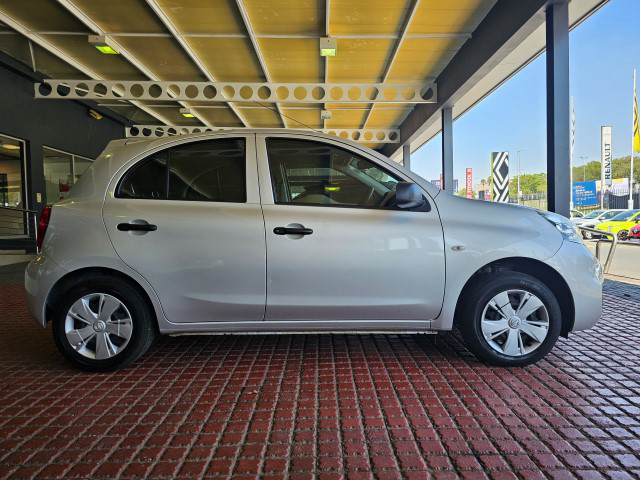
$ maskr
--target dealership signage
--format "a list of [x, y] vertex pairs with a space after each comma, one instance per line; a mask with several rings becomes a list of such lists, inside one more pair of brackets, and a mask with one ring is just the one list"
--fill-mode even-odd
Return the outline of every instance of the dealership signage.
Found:
[[601, 126], [601, 180], [603, 185], [612, 185], [612, 157], [612, 126]]
[[473, 198], [473, 193], [472, 172], [472, 168], [466, 168], [466, 197], [469, 198]]
[[509, 199], [509, 152], [491, 152], [492, 189], [494, 201], [499, 202], [507, 203]]

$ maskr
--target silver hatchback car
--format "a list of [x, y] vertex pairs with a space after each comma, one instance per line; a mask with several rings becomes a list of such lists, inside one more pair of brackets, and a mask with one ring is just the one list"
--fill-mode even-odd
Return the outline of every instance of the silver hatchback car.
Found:
[[41, 251], [26, 269], [25, 284], [31, 312], [43, 328], [51, 320], [54, 339], [61, 353], [81, 368], [99, 371], [122, 367], [142, 356], [158, 334], [358, 332], [430, 333], [458, 328], [469, 349], [481, 360], [502, 366], [522, 366], [537, 361], [550, 351], [560, 335], [594, 326], [601, 314], [603, 276], [600, 264], [583, 244], [570, 221], [558, 215], [521, 207], [463, 199], [439, 190], [430, 183], [370, 149], [344, 139], [303, 131], [238, 130], [145, 140], [113, 140], [62, 201], [44, 210], [40, 224]]

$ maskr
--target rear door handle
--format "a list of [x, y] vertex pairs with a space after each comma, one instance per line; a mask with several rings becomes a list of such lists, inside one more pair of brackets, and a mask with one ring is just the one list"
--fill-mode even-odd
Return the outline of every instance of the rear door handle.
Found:
[[119, 231], [144, 231], [142, 232], [157, 231], [157, 226], [153, 224], [149, 224], [147, 223], [143, 224], [125, 223], [121, 223], [116, 226]]
[[311, 235], [313, 232], [313, 230], [309, 228], [299, 227], [275, 227], [273, 230], [274, 234], [279, 235]]

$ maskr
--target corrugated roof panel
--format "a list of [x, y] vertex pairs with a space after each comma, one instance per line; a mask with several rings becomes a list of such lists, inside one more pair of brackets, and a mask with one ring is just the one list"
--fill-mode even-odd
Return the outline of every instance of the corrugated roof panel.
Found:
[[326, 122], [327, 128], [335, 128], [356, 129], [360, 127], [366, 116], [367, 112], [366, 110], [331, 110], [332, 118]]
[[466, 40], [462, 39], [426, 39], [406, 38], [399, 51], [388, 76], [388, 82], [412, 82], [420, 83], [430, 78], [435, 79], [457, 52]]
[[118, 42], [132, 55], [157, 76], [163, 80], [188, 81], [206, 81], [206, 78], [188, 56], [180, 45], [174, 40], [170, 38], [156, 37], [118, 37]]
[[291, 118], [285, 118], [287, 126], [291, 128], [303, 128], [307, 127], [316, 128], [322, 128], [323, 123], [320, 117], [320, 108], [312, 109], [288, 109], [281, 106], [281, 110], [283, 114]]
[[325, 0], [245, 0], [244, 4], [250, 18], [256, 34], [310, 34], [325, 35]]
[[497, 0], [431, 0], [420, 4], [417, 10], [409, 29], [409, 33], [471, 33], [494, 5]]
[[0, 9], [7, 15], [18, 22], [23, 26], [32, 31], [86, 32], [90, 34], [86, 27], [63, 7], [51, 0], [0, 0]]
[[[411, 110], [396, 109], [398, 110], [387, 108], [383, 109], [374, 108], [368, 120], [366, 127], [369, 128], [395, 128], [399, 125], [409, 112]], [[390, 104], [385, 106], [389, 107], [393, 106], [402, 107], [402, 104]]]
[[380, 82], [384, 67], [394, 43], [392, 39], [338, 39], [337, 56], [329, 58], [329, 82], [370, 83]]
[[311, 83], [324, 81], [324, 60], [319, 54], [318, 39], [283, 39], [259, 38], [258, 43], [273, 82], [292, 82]]
[[273, 127], [278, 128], [282, 126], [278, 113], [266, 108], [258, 107], [256, 108], [245, 108], [241, 110], [241, 114], [247, 121], [250, 127], [257, 128], [264, 128]]
[[85, 0], [72, 0], [72, 3], [84, 13], [104, 31], [110, 33], [122, 32], [141, 33], [165, 33], [167, 32], [163, 25], [148, 5], [142, 0], [111, 0], [107, 1]]
[[250, 40], [241, 38], [213, 38], [187, 37], [187, 42], [201, 61], [207, 66], [218, 81], [237, 82], [261, 82], [266, 81], [256, 57]]
[[187, 33], [194, 34], [242, 34], [246, 33], [241, 17], [234, 0], [157, 0], [157, 2], [179, 31], [183, 34]]
[[146, 80], [147, 77], [120, 55], [106, 55], [99, 52], [95, 47], [88, 43], [87, 37], [72, 35], [43, 35], [42, 37], [74, 59], [80, 62], [105, 79], [126, 80]]
[[410, 2], [403, 0], [369, 0], [365, 2], [358, 0], [332, 0], [330, 4], [330, 34], [369, 34], [398, 34], [401, 28], [401, 24], [406, 15]]
[[243, 125], [235, 113], [229, 108], [220, 109], [216, 108], [215, 109], [209, 108], [196, 108], [197, 113], [209, 122], [211, 125], [221, 127], [234, 127], [241, 128]]

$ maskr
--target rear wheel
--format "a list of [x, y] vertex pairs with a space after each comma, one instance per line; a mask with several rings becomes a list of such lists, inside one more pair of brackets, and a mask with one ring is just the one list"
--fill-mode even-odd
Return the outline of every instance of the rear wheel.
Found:
[[83, 369], [93, 371], [105, 371], [123, 368], [138, 358], [149, 348], [155, 337], [154, 318], [148, 305], [134, 287], [118, 279], [109, 277], [89, 280], [65, 293], [57, 305], [52, 327], [54, 339], [60, 352], [77, 366]]
[[592, 239], [593, 237], [593, 233], [588, 231], [582, 231], [583, 238], [586, 239]]
[[560, 307], [555, 297], [548, 287], [535, 277], [517, 272], [502, 272], [493, 274], [481, 275], [465, 290], [457, 320], [458, 327], [467, 346], [480, 360], [499, 366], [524, 366], [529, 365], [543, 358], [554, 346], [560, 333], [562, 320]]
[[628, 238], [629, 231], [627, 230], [622, 230], [617, 233], [617, 237], [618, 241], [626, 241]]

